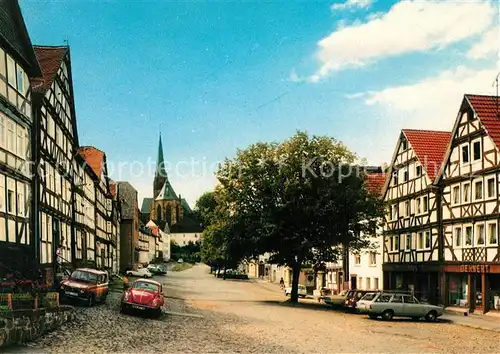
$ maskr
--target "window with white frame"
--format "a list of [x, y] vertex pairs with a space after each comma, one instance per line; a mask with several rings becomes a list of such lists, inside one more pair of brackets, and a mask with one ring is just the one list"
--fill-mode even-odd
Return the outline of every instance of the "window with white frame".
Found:
[[410, 203], [409, 201], [405, 201], [404, 205], [405, 211], [405, 216], [408, 217], [411, 215]]
[[483, 198], [483, 182], [481, 181], [476, 181], [475, 184], [475, 200], [482, 200]]
[[399, 251], [400, 249], [400, 235], [396, 235], [395, 237], [394, 235], [394, 249], [395, 251]]
[[421, 198], [417, 198], [416, 201], [416, 213], [417, 215], [421, 214], [422, 210], [421, 205]]
[[396, 220], [397, 218], [398, 210], [398, 206], [399, 205], [396, 204], [392, 205], [392, 220]]
[[7, 150], [11, 152], [15, 153], [16, 149], [15, 139], [16, 135], [15, 130], [15, 123], [9, 119], [7, 121]]
[[452, 196], [453, 204], [459, 204], [460, 202], [460, 186], [454, 186], [452, 190]]
[[374, 280], [374, 288], [372, 289], [377, 290], [379, 289], [379, 278], [375, 277]]
[[6, 119], [2, 113], [0, 113], [0, 147], [6, 148]]
[[488, 242], [490, 245], [494, 245], [498, 244], [497, 224], [496, 222], [495, 222], [493, 223], [489, 223], [488, 226]]
[[478, 224], [480, 225], [476, 225], [476, 245], [484, 245], [485, 243], [485, 225], [483, 224]]
[[424, 234], [423, 232], [419, 232], [418, 234], [417, 241], [417, 249], [421, 250], [422, 249], [424, 248]]
[[14, 180], [10, 179], [8, 179], [7, 186], [7, 212], [11, 214], [15, 214], [16, 213], [15, 206], [16, 202], [15, 193], [15, 184]]
[[431, 235], [430, 231], [426, 231], [425, 234], [425, 243], [424, 245], [425, 249], [430, 249], [431, 247]]
[[409, 175], [408, 170], [405, 169], [403, 172], [403, 178], [404, 182], [407, 182], [409, 178]]
[[495, 196], [495, 178], [493, 177], [487, 179], [487, 197], [490, 198], [494, 198]]
[[406, 234], [405, 244], [405, 248], [406, 250], [410, 250], [412, 246], [412, 235], [410, 234]]
[[461, 147], [462, 157], [462, 164], [465, 164], [470, 162], [469, 151], [469, 147], [468, 145], [464, 145]]
[[365, 289], [370, 289], [371, 287], [371, 279], [372, 278], [368, 277], [366, 279], [366, 285]]
[[465, 246], [472, 246], [473, 233], [473, 229], [472, 226], [466, 226], [465, 231]]
[[17, 194], [17, 214], [24, 217], [25, 213], [25, 205], [26, 201], [25, 200], [24, 187], [22, 183], [18, 183]]
[[472, 146], [473, 152], [473, 160], [476, 161], [480, 160], [481, 158], [481, 141], [477, 141], [473, 142], [473, 148]]
[[418, 177], [422, 175], [422, 166], [418, 165], [416, 167], [416, 176]]
[[428, 201], [428, 197], [426, 196], [424, 196], [422, 202], [423, 208], [423, 212], [426, 213], [427, 213], [429, 208]]
[[[6, 206], [5, 199], [5, 179], [3, 175], [1, 173], [0, 175], [0, 211], [6, 212], [5, 211], [5, 204]], [[2, 232], [1, 228], [0, 230], [0, 234]]]
[[360, 265], [361, 261], [361, 257], [360, 254], [355, 254], [354, 257], [355, 265]]
[[470, 183], [465, 183], [463, 186], [463, 202], [467, 203], [468, 201], [469, 203], [470, 191]]
[[460, 227], [455, 227], [454, 230], [454, 236], [455, 241], [454, 245], [457, 247], [461, 247], [462, 245], [462, 228]]
[[370, 265], [376, 265], [377, 263], [377, 253], [372, 251], [373, 252], [370, 252], [369, 256], [370, 261]]

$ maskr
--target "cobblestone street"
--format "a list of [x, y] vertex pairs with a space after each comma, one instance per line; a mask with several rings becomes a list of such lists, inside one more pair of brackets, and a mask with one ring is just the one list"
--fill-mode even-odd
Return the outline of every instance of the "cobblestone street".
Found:
[[453, 353], [492, 353], [498, 350], [498, 333], [460, 326], [444, 321], [432, 323], [399, 320], [388, 322], [369, 320], [364, 316], [337, 312], [315, 304], [310, 300], [301, 300], [301, 305], [294, 307], [280, 303], [285, 299], [275, 286], [256, 282], [233, 281], [217, 279], [208, 274], [208, 269], [201, 265], [179, 273], [171, 272], [162, 280], [166, 285], [167, 300], [166, 310], [170, 312], [201, 315], [202, 318], [168, 314], [159, 320], [149, 319], [119, 314], [119, 294], [115, 293], [110, 296], [107, 304], [88, 309], [78, 308], [79, 322], [64, 327], [21, 349], [25, 352], [50, 353], [141, 352], [195, 353], [222, 352], [257, 353], [351, 353], [355, 352], [400, 353], [432, 352]]

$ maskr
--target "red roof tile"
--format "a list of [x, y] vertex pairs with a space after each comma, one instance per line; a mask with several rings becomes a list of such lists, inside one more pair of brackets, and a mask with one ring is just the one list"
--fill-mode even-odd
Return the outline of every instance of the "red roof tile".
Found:
[[386, 176], [385, 173], [369, 173], [366, 180], [366, 184], [368, 191], [376, 195], [380, 196], [382, 193], [385, 181]]
[[446, 151], [451, 138], [451, 132], [438, 131], [420, 130], [403, 129], [403, 133], [406, 137], [427, 174], [430, 180], [434, 181], [435, 177], [441, 168]]
[[89, 146], [85, 146], [78, 149], [79, 154], [84, 158], [86, 162], [92, 169], [100, 179], [104, 164], [104, 156], [105, 156], [104, 152], [94, 147]]
[[474, 95], [466, 94], [465, 97], [468, 101], [475, 112], [478, 116], [484, 127], [496, 146], [500, 149], [500, 117], [499, 113], [500, 107], [500, 101], [498, 97], [494, 96], [488, 96]]
[[43, 82], [40, 82], [40, 78], [35, 78], [34, 81], [33, 89], [38, 92], [44, 92], [50, 88], [57, 72], [59, 70], [62, 61], [67, 52], [68, 48], [66, 47], [56, 47], [34, 46], [36, 56], [41, 68], [43, 77]]

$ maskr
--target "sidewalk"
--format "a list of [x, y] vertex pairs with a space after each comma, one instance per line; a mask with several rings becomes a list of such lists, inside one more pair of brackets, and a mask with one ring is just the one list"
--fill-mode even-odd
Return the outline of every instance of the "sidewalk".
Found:
[[500, 318], [493, 316], [470, 314], [466, 316], [458, 313], [454, 311], [447, 310], [445, 309], [444, 315], [440, 317], [440, 319], [452, 321], [455, 324], [474, 328], [493, 331], [500, 333]]

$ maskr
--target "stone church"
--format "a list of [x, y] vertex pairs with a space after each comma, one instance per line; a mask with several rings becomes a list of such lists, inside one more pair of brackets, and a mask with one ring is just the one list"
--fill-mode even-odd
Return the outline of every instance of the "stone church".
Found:
[[201, 239], [202, 228], [200, 223], [196, 219], [194, 214], [187, 201], [175, 192], [169, 180], [165, 166], [161, 136], [160, 134], [158, 150], [158, 155], [153, 186], [153, 198], [144, 198], [141, 209], [141, 219], [144, 225], [152, 220], [160, 229], [171, 233], [173, 240], [182, 245], [182, 241], [177, 240], [179, 237], [184, 239], [189, 238], [190, 240]]

